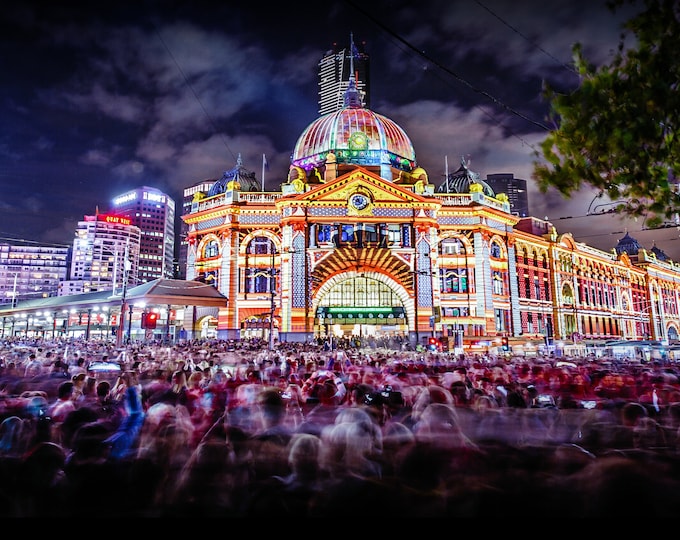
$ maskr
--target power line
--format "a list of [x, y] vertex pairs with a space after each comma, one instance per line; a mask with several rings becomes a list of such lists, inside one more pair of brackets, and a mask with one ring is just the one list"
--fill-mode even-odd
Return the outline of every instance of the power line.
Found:
[[[0, 240], [4, 240], [14, 242], [18, 242], [28, 244], [33, 244], [50, 247], [71, 247], [71, 244], [65, 244], [49, 242], [43, 242], [25, 239], [21, 238], [9, 237], [4, 237], [0, 236]], [[10, 233], [4, 233], [7, 234], [12, 234]]]
[[396, 32], [374, 17], [364, 9], [350, 0], [345, 0], [348, 4], [371, 20], [375, 24], [415, 53], [439, 69], [448, 74], [470, 89], [474, 92], [483, 96], [510, 113], [547, 132], [552, 130], [544, 124], [530, 118], [504, 103], [484, 90], [477, 87], [449, 68], [443, 65], [419, 49]]
[[215, 123], [198, 96], [169, 47], [163, 39], [157, 27], [154, 27], [156, 34], [177, 68], [183, 78], [186, 85], [190, 90], [210, 123], [214, 131], [214, 133], [219, 135], [225, 147], [235, 161], [236, 161], [236, 157], [226, 141], [221, 131], [219, 131]]
[[539, 45], [532, 41], [516, 28], [509, 23], [488, 7], [478, 0], [474, 0], [477, 4], [488, 12], [506, 26], [526, 41], [534, 48], [545, 54], [547, 56], [566, 69], [571, 72], [578, 75], [578, 73], [573, 66], [566, 64], [544, 49]]

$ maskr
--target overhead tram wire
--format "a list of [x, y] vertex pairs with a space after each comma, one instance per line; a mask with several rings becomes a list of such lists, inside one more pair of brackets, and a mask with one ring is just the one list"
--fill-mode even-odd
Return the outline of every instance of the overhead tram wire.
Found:
[[351, 0], [344, 0], [353, 8], [360, 12], [392, 37], [401, 43], [431, 64], [451, 76], [474, 92], [485, 97], [508, 112], [547, 132], [552, 131], [549, 127], [542, 123], [532, 119], [504, 103], [487, 92], [475, 86], [449, 68], [443, 65], [429, 56], [425, 52], [420, 50], [396, 32], [370, 14], [362, 7]]
[[[20, 238], [10, 237], [6, 237], [0, 236], [0, 240], [4, 240], [7, 241], [20, 243], [25, 244], [32, 244], [49, 247], [71, 247], [71, 245], [67, 244], [51, 242], [42, 242]], [[10, 233], [4, 233], [7, 234], [12, 234]]]
[[157, 27], [154, 25], [155, 32], [158, 38], [170, 56], [170, 57], [181, 75], [187, 87], [189, 88], [197, 102], [201, 108], [213, 129], [214, 133], [219, 135], [225, 147], [235, 161], [238, 159], [227, 143], [221, 131], [217, 127], [214, 121], [204, 106], [175, 57], [165, 41], [163, 39]]
[[534, 48], [541, 52], [553, 60], [559, 65], [576, 75], [578, 75], [577, 70], [572, 66], [563, 62], [547, 51], [539, 45], [531, 40], [520, 31], [509, 23], [488, 7], [478, 0], [475, 0], [476, 3], [490, 14], [496, 18], [502, 23], [532, 46]]

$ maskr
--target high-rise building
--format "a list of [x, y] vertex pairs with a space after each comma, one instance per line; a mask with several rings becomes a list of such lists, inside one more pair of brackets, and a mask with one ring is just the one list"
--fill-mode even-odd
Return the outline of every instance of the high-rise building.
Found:
[[344, 96], [349, 85], [350, 75], [354, 75], [355, 82], [363, 105], [368, 108], [370, 107], [369, 56], [364, 52], [359, 50], [351, 37], [350, 47], [339, 49], [337, 44], [333, 44], [333, 48], [327, 51], [319, 63], [318, 83], [319, 89], [319, 114], [323, 115], [340, 110], [344, 105]]
[[[181, 215], [185, 215], [190, 213], [193, 200], [197, 193], [204, 195], [208, 193], [218, 179], [211, 179], [203, 180], [191, 186], [184, 189], [183, 193]], [[183, 220], [180, 225], [178, 265], [176, 272], [178, 279], [186, 279], [187, 253], [188, 246], [186, 238], [187, 238], [188, 226]]]
[[86, 216], [78, 224], [73, 245], [70, 278], [59, 283], [59, 295], [62, 296], [109, 290], [114, 294], [122, 291], [125, 280], [130, 287], [138, 284], [138, 263], [141, 233], [139, 227], [132, 225], [129, 217], [113, 214], [98, 214]]
[[67, 278], [71, 248], [67, 246], [58, 246], [27, 244], [18, 242], [13, 244], [7, 243], [0, 244], [0, 304], [10, 304], [31, 299], [56, 296], [60, 282]]
[[175, 202], [171, 197], [157, 189], [144, 186], [115, 197], [112, 202], [112, 212], [129, 217], [132, 225], [139, 227], [141, 234], [138, 265], [138, 284], [161, 278], [174, 278], [175, 220]]
[[496, 174], [488, 174], [486, 181], [496, 194], [505, 193], [508, 197], [508, 201], [510, 205], [511, 213], [520, 217], [525, 217], [530, 216], [527, 187], [527, 181], [523, 179], [515, 178], [513, 173], [498, 173]]

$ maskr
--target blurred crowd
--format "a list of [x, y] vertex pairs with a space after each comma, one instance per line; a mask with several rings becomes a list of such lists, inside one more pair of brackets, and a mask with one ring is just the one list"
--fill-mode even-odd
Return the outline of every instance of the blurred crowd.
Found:
[[339, 510], [358, 516], [430, 517], [510, 517], [530, 505], [532, 514], [544, 517], [676, 516], [680, 510], [680, 367], [670, 362], [604, 358], [498, 357], [353, 346], [328, 350], [318, 343], [277, 343], [272, 351], [261, 341], [205, 340], [173, 344], [133, 343], [120, 350], [103, 341], [0, 340], [0, 515], [7, 517], [166, 517], [336, 516]]

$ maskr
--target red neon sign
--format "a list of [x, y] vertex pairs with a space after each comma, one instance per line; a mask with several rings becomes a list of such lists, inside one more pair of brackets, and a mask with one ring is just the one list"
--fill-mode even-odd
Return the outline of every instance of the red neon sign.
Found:
[[102, 220], [108, 223], [127, 225], [131, 225], [131, 219], [126, 217], [109, 214], [105, 214], [100, 216]]

